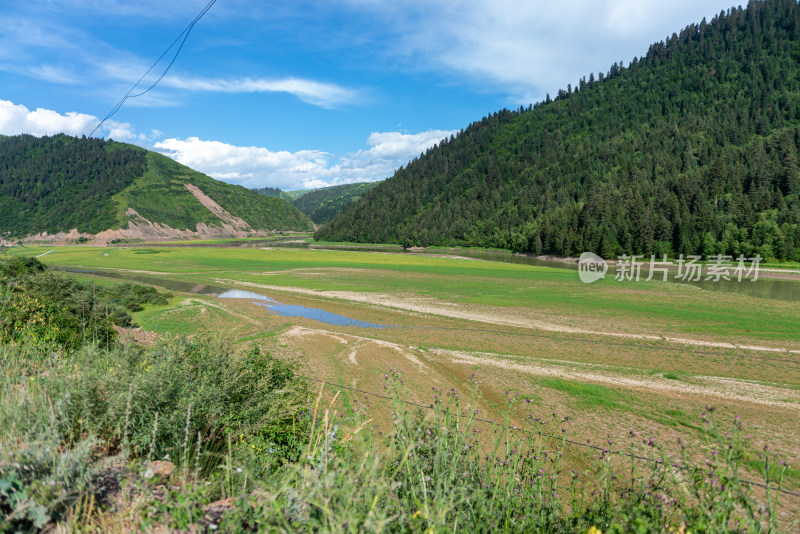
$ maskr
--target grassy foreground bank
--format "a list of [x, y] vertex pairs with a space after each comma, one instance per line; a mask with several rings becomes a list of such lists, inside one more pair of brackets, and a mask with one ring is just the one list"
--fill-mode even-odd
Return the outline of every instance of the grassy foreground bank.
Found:
[[[560, 462], [571, 427], [567, 417], [539, 413], [536, 404], [508, 393], [504, 419], [488, 425], [479, 421], [477, 377], [463, 391], [432, 391], [430, 410], [407, 405], [404, 373], [394, 369], [383, 376], [386, 405], [360, 395], [332, 398], [309, 388], [290, 362], [276, 359], [253, 346], [238, 349], [223, 339], [164, 338], [153, 346], [119, 345], [109, 329], [105, 337], [86, 327], [111, 316], [87, 314], [87, 288], [66, 275], [45, 270], [38, 262], [13, 260], [3, 265], [0, 299], [4, 318], [21, 303], [36, 303], [3, 324], [0, 361], [0, 530], [33, 531], [48, 528], [82, 533], [166, 529], [177, 531], [428, 532], [581, 532], [738, 531], [778, 531], [778, 493], [745, 484], [739, 476], [745, 444], [738, 419], [717, 430], [712, 413], [703, 421], [717, 442], [704, 464], [633, 462], [611, 453], [612, 449], [659, 459], [660, 444], [645, 436], [631, 435], [628, 443], [600, 445], [590, 477], [572, 472]], [[783, 467], [774, 455], [764, 455], [765, 474], [778, 477], [769, 484], [778, 487]], [[110, 287], [89, 303], [98, 313], [122, 292]], [[381, 433], [371, 418], [376, 410], [393, 413], [391, 428]], [[71, 296], [84, 306], [53, 306]], [[523, 413], [525, 424], [517, 429], [511, 422]]]

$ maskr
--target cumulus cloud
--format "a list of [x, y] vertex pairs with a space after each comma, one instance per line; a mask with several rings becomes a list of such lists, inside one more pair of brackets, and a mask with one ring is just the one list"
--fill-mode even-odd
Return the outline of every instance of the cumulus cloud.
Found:
[[282, 187], [297, 184], [294, 188], [299, 188], [325, 170], [330, 155], [321, 151], [305, 150], [296, 152], [280, 151], [272, 151], [266, 148], [253, 146], [247, 147], [233, 145], [211, 140], [202, 140], [196, 137], [190, 137], [183, 140], [172, 138], [158, 142], [154, 146], [185, 165], [219, 179], [252, 187], [264, 184], [278, 184]]
[[367, 138], [367, 143], [371, 148], [367, 151], [358, 153], [363, 157], [374, 159], [396, 160], [401, 159], [407, 160], [423, 152], [441, 140], [455, 134], [455, 131], [441, 130], [430, 130], [416, 134], [407, 134], [399, 132], [374, 132]]
[[155, 144], [156, 148], [163, 150], [165, 154], [188, 166], [221, 180], [250, 187], [271, 186], [286, 190], [314, 188], [347, 183], [378, 180], [390, 176], [396, 169], [438, 142], [457, 132], [446, 130], [432, 130], [414, 134], [398, 132], [375, 132], [367, 138], [367, 147], [344, 156], [338, 156], [318, 150], [284, 151], [272, 151], [263, 147], [245, 147], [191, 137], [184, 139], [166, 139]]
[[[6, 135], [29, 134], [40, 136], [62, 133], [78, 136], [88, 134], [100, 121], [96, 116], [75, 112], [69, 112], [62, 114], [56, 111], [42, 108], [38, 108], [32, 111], [23, 105], [0, 99], [0, 134]], [[119, 140], [132, 139], [136, 137], [133, 126], [128, 123], [121, 123], [113, 121], [107, 121], [103, 127], [109, 137]]]

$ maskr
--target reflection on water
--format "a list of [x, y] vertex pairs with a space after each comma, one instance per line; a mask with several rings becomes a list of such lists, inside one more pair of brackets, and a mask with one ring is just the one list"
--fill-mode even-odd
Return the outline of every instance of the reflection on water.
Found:
[[302, 317], [317, 321], [339, 326], [350, 326], [364, 328], [388, 328], [392, 325], [383, 325], [359, 320], [333, 313], [324, 310], [297, 305], [289, 305], [281, 303], [267, 296], [244, 290], [233, 290], [221, 287], [167, 279], [142, 276], [133, 274], [110, 271], [98, 271], [82, 269], [64, 268], [65, 271], [94, 275], [143, 283], [158, 286], [168, 290], [196, 294], [215, 295], [221, 298], [247, 299], [281, 316], [290, 317]]
[[301, 317], [309, 319], [339, 326], [351, 326], [365, 328], [387, 328], [388, 325], [377, 324], [359, 320], [336, 314], [315, 308], [310, 308], [300, 305], [289, 305], [280, 303], [269, 297], [259, 294], [247, 291], [239, 290], [229, 290], [218, 295], [219, 298], [226, 298], [247, 299], [255, 301], [254, 303], [278, 314], [287, 317]]
[[336, 314], [319, 309], [313, 308], [308, 308], [300, 305], [268, 304], [257, 302], [257, 304], [277, 313], [279, 315], [287, 317], [294, 317], [298, 316], [326, 323], [341, 326], [351, 326], [365, 328], [387, 328], [391, 325], [383, 325], [359, 320]]
[[697, 282], [680, 282], [697, 286], [710, 291], [719, 291], [731, 293], [735, 293], [758, 298], [762, 298], [791, 301], [800, 301], [800, 281], [776, 279], [759, 278], [756, 282], [746, 281], [739, 282], [734, 280], [728, 281], [720, 280], [719, 282], [707, 281], [702, 280]]
[[240, 299], [245, 299], [269, 302], [270, 303], [278, 303], [267, 296], [244, 290], [226, 290], [218, 295], [219, 298]]

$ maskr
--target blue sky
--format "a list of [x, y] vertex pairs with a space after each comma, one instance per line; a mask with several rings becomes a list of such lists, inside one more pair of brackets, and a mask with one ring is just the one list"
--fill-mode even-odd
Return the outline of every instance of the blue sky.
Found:
[[[535, 102], [584, 76], [645, 53], [650, 44], [733, 5], [732, 0], [562, 0], [557, 2], [533, 0], [393, 0], [264, 1], [218, 0], [194, 29], [169, 73], [152, 92], [128, 102], [97, 134], [160, 151], [216, 178], [250, 187], [275, 186], [287, 190], [384, 178], [428, 147], [491, 112]], [[0, 134], [88, 134], [209, 0], [13, 0], [0, 0]], [[162, 62], [154, 71], [158, 75], [167, 64]]]

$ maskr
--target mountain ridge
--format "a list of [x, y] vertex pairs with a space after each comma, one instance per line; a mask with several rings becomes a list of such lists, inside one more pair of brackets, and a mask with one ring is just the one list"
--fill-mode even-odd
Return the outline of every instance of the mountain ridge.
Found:
[[313, 225], [305, 215], [282, 199], [261, 196], [241, 186], [224, 183], [193, 170], [161, 154], [132, 145], [97, 139], [77, 138], [60, 134], [52, 137], [14, 136], [0, 138], [0, 236], [6, 239], [24, 238], [39, 241], [88, 239], [97, 242], [119, 239], [160, 239], [196, 237], [241, 237], [266, 234], [276, 231], [310, 231]]
[[400, 243], [406, 246], [451, 245], [493, 247], [567, 257], [590, 251], [609, 257], [624, 254], [725, 254], [800, 259], [800, 169], [797, 162], [800, 143], [800, 8], [795, 0], [751, 1], [746, 9], [733, 8], [710, 21], [692, 25], [651, 46], [643, 58], [634, 58], [627, 67], [616, 62], [606, 73], [591, 74], [535, 105], [513, 111], [502, 110], [472, 124], [416, 158], [317, 231], [320, 240]]
[[379, 182], [360, 182], [358, 183], [337, 185], [311, 190], [294, 199], [291, 203], [310, 218], [316, 224], [322, 224], [328, 222], [334, 217], [346, 206], [358, 200], [365, 193], [376, 187]]

